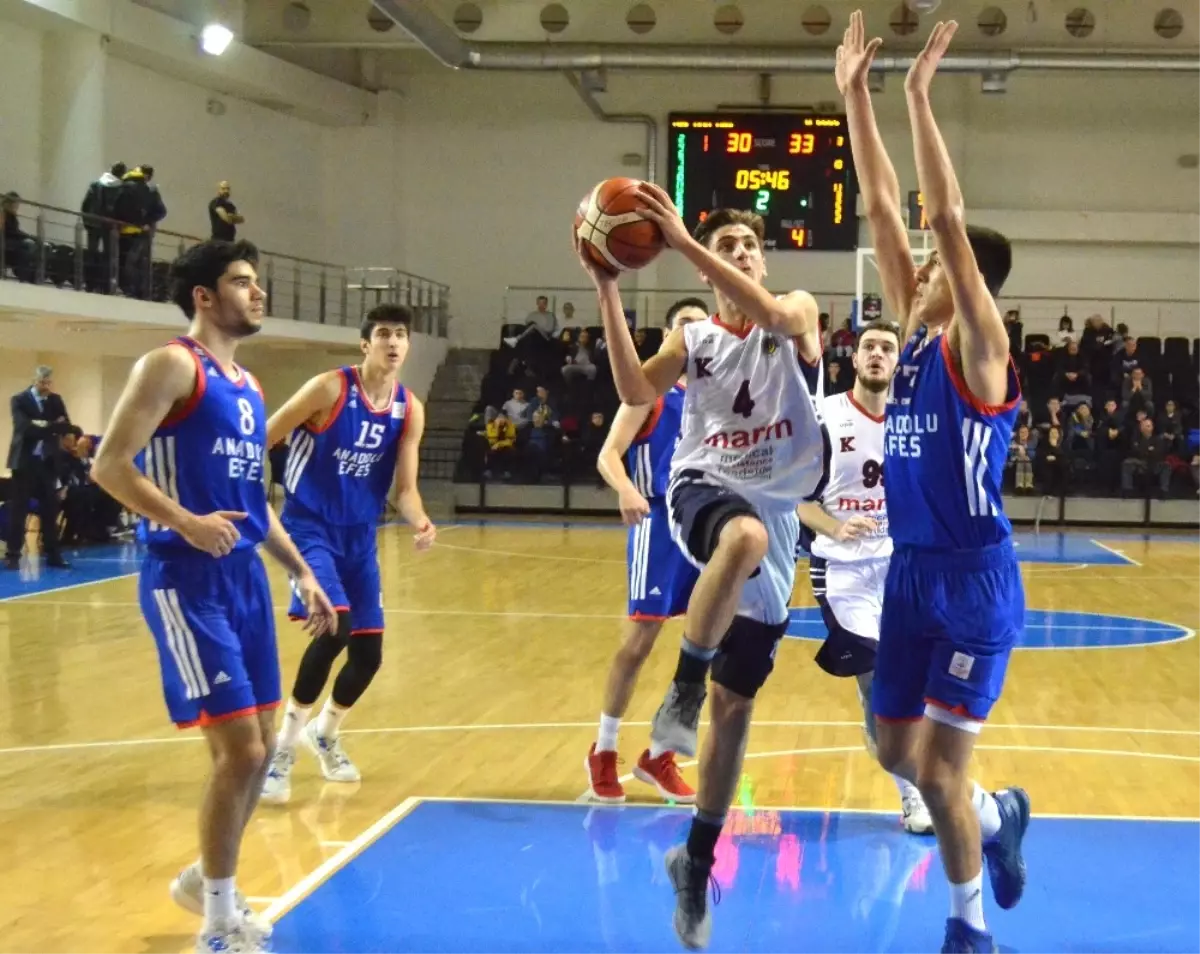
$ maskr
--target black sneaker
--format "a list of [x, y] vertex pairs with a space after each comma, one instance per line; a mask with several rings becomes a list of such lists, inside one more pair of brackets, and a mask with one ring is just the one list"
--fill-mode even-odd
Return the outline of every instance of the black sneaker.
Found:
[[676, 893], [676, 907], [673, 916], [673, 927], [681, 943], [689, 949], [698, 950], [708, 946], [712, 931], [712, 917], [707, 905], [707, 895], [710, 879], [713, 885], [714, 903], [720, 903], [720, 891], [715, 879], [711, 879], [711, 870], [702, 867], [689, 856], [685, 843], [670, 848], [664, 857], [666, 871]]

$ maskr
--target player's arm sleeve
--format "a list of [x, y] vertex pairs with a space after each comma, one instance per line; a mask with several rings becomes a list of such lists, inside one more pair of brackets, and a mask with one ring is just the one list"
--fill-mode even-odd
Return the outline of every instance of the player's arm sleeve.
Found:
[[598, 287], [600, 313], [608, 349], [609, 361], [618, 395], [622, 402], [633, 405], [649, 404], [667, 391], [682, 374], [686, 356], [682, 335], [672, 342], [675, 331], [669, 335], [660, 352], [643, 365], [640, 361], [627, 323], [616, 281], [611, 281]]
[[425, 412], [423, 404], [410, 393], [404, 434], [401, 439], [397, 458], [396, 475], [397, 508], [408, 524], [415, 529], [422, 529], [430, 523], [418, 488], [419, 452], [425, 426]]
[[830, 538], [834, 538], [840, 526], [841, 522], [826, 511], [818, 501], [807, 501], [800, 504], [797, 508], [797, 514], [801, 522], [812, 531]]
[[196, 365], [191, 355], [179, 346], [167, 346], [150, 352], [136, 363], [104, 433], [92, 471], [94, 481], [128, 508], [157, 523], [179, 530], [193, 515], [163, 493], [136, 467], [134, 460], [172, 409], [186, 401], [196, 388]]
[[658, 403], [634, 406], [622, 404], [617, 411], [597, 459], [597, 470], [608, 486], [619, 493], [635, 489], [626, 472], [622, 459]]
[[909, 92], [907, 96], [919, 184], [923, 194], [927, 218], [952, 294], [964, 361], [981, 362], [1007, 368], [1009, 349], [1009, 338], [997, 306], [983, 279], [967, 237], [963, 197], [945, 144], [939, 130], [927, 95]]
[[299, 426], [309, 421], [318, 422], [326, 418], [340, 396], [341, 375], [336, 371], [329, 371], [310, 379], [269, 418], [267, 425], [267, 446], [272, 447], [289, 436]]
[[916, 287], [916, 270], [901, 212], [899, 181], [878, 129], [869, 90], [855, 88], [846, 97], [848, 130], [855, 167], [885, 302], [904, 330], [901, 340], [906, 341], [916, 329], [910, 326], [910, 310]]

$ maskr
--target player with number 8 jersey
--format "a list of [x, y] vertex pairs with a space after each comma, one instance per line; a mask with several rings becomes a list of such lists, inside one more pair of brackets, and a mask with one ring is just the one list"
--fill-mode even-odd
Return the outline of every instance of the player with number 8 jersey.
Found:
[[[406, 306], [382, 305], [369, 312], [360, 330], [363, 364], [331, 370], [311, 380], [269, 420], [268, 437], [272, 444], [290, 434], [290, 447], [283, 476], [286, 498], [282, 519], [332, 600], [339, 617], [336, 632], [311, 642], [302, 658], [280, 730], [280, 741], [264, 783], [262, 800], [280, 805], [290, 798], [290, 778], [296, 744], [302, 741], [315, 756], [327, 781], [357, 782], [361, 775], [342, 747], [337, 731], [348, 710], [360, 699], [381, 665], [384, 618], [376, 539], [378, 523], [394, 479], [398, 482], [400, 512], [416, 531], [418, 549], [431, 545], [435, 533], [417, 490], [419, 445], [424, 425], [424, 407], [396, 378], [409, 349], [412, 314]], [[309, 721], [310, 710], [325, 688], [333, 664], [344, 649], [347, 658], [317, 719]], [[295, 619], [304, 618], [304, 607], [294, 599], [288, 613]]]

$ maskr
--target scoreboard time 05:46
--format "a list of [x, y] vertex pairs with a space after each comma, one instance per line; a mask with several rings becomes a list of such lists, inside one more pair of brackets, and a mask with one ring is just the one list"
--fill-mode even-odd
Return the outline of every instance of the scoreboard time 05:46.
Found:
[[858, 188], [844, 115], [723, 113], [670, 113], [669, 174], [667, 189], [691, 229], [716, 207], [751, 209], [764, 217], [767, 249], [856, 250], [858, 243], [856, 208]]

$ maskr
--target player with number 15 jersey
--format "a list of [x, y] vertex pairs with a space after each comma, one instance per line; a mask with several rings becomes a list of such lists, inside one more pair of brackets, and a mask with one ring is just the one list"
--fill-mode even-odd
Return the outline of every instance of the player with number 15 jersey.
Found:
[[[377, 526], [394, 479], [398, 482], [400, 512], [415, 530], [418, 549], [430, 546], [436, 531], [425, 512], [417, 487], [419, 445], [424, 425], [424, 407], [396, 378], [408, 351], [412, 314], [406, 306], [382, 305], [369, 312], [360, 330], [363, 364], [335, 369], [313, 378], [269, 420], [268, 437], [272, 444], [290, 435], [290, 448], [283, 476], [286, 499], [282, 519], [332, 600], [339, 617], [336, 632], [311, 642], [302, 659], [284, 715], [279, 744], [264, 784], [262, 800], [279, 805], [290, 798], [290, 777], [296, 743], [302, 740], [318, 759], [324, 778], [334, 782], [357, 782], [361, 775], [344, 751], [337, 733], [342, 720], [370, 684], [382, 662], [383, 604], [376, 541]], [[310, 710], [325, 688], [333, 664], [344, 648], [347, 658], [318, 717], [309, 723]], [[303, 606], [294, 600], [289, 611], [293, 618], [303, 618]]]

